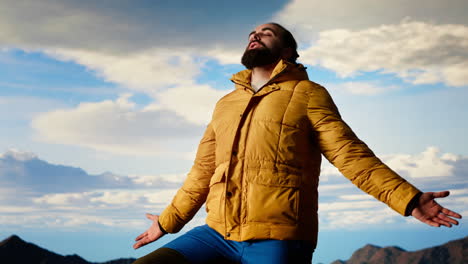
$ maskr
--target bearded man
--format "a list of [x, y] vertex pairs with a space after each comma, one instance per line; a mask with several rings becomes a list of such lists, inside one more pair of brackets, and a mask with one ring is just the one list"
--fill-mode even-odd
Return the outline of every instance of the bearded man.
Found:
[[322, 154], [359, 188], [385, 203], [401, 215], [412, 216], [429, 225], [451, 227], [462, 216], [439, 205], [434, 199], [448, 196], [449, 192], [423, 193], [398, 175], [379, 160], [363, 141], [359, 139], [342, 119], [334, 103], [325, 88], [309, 80], [304, 66], [297, 64], [297, 44], [290, 32], [278, 24], [270, 23], [258, 26], [250, 33], [248, 45], [241, 61], [247, 69], [232, 76], [236, 89], [219, 100], [199, 146], [194, 164], [187, 178], [169, 206], [159, 215], [146, 215], [153, 223], [149, 229], [136, 238], [135, 249], [150, 243], [169, 233], [176, 233], [190, 220], [205, 202], [207, 212], [206, 225], [195, 228], [148, 255], [137, 260], [134, 264], [167, 263], [206, 263], [221, 258], [238, 263], [311, 263], [312, 254], [316, 245], [318, 228], [318, 186]]

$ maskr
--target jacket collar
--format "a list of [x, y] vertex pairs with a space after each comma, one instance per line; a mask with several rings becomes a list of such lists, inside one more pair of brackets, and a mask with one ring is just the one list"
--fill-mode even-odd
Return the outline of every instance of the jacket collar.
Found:
[[[278, 83], [291, 80], [308, 80], [308, 76], [306, 70], [305, 72], [306, 67], [301, 64], [295, 64], [288, 62], [284, 60], [280, 60], [273, 70], [269, 80], [264, 86], [274, 83]], [[240, 89], [247, 88], [252, 90], [251, 85], [251, 75], [252, 71], [248, 69], [237, 73], [232, 75], [231, 81], [237, 84], [235, 88]]]

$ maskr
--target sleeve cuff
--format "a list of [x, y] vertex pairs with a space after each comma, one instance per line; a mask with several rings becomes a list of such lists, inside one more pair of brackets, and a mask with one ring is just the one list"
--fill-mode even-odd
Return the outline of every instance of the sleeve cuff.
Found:
[[159, 221], [158, 220], [158, 224], [160, 229], [164, 234], [168, 234], [168, 233], [161, 225]]
[[414, 196], [408, 204], [405, 211], [405, 216], [410, 216], [413, 209], [418, 206], [419, 202], [419, 198], [421, 197], [422, 193], [421, 191]]

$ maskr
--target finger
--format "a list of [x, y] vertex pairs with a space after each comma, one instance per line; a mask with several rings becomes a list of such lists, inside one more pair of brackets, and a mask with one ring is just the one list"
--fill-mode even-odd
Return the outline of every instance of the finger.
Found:
[[146, 213], [146, 217], [151, 220], [153, 220], [153, 215], [148, 213]]
[[146, 216], [147, 218], [153, 221], [158, 221], [159, 217], [158, 215], [154, 215], [147, 213]]
[[133, 247], [134, 249], [138, 249], [140, 247], [139, 242], [138, 242], [134, 244]]
[[138, 242], [134, 244], [133, 247], [135, 249], [137, 249], [141, 247], [141, 246], [140, 242]]
[[134, 249], [137, 249], [149, 243], [150, 241], [148, 237], [146, 237], [133, 245]]
[[444, 191], [440, 192], [434, 192], [433, 195], [434, 198], [441, 198], [449, 196], [450, 192], [448, 191]]
[[441, 212], [442, 210], [442, 214], [443, 213], [446, 215], [460, 219], [463, 217], [461, 215], [446, 208], [442, 208]]
[[450, 222], [445, 221], [439, 217], [438, 216], [431, 219], [433, 220], [433, 221], [441, 225], [445, 226], [449, 228], [453, 226], [449, 223]]
[[141, 234], [137, 237], [136, 237], [135, 241], [137, 241], [141, 239], [146, 236], [147, 236], [147, 231], [145, 231], [145, 232]]
[[423, 222], [431, 226], [436, 227], [440, 227], [440, 224], [433, 221], [429, 219], [427, 219]]
[[458, 225], [458, 221], [454, 219], [449, 217], [446, 215], [442, 213], [441, 212], [438, 216], [438, 218], [442, 219], [442, 220], [450, 223], [456, 225]]
[[133, 248], [136, 249], [137, 249], [144, 245], [143, 241], [145, 240], [143, 239], [144, 240], [140, 240], [140, 241], [134, 244]]

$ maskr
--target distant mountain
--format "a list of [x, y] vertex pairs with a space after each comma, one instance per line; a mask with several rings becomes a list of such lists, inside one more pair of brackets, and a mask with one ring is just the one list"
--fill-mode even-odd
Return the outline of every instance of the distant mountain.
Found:
[[134, 187], [135, 185], [129, 177], [121, 176], [108, 172], [97, 175], [91, 175], [80, 168], [68, 166], [52, 164], [38, 158], [35, 154], [26, 152], [21, 152], [13, 150], [10, 150], [0, 155], [0, 180], [3, 186], [12, 188], [21, 187], [26, 187], [30, 190], [41, 193], [55, 193], [87, 191], [94, 189], [104, 188], [108, 189], [113, 188], [125, 188]]
[[136, 260], [132, 258], [124, 259], [118, 259], [100, 263], [89, 262], [77, 255], [70, 255], [64, 256], [57, 254], [25, 241], [15, 235], [13, 235], [8, 238], [0, 242], [0, 262], [6, 264], [130, 264]]
[[405, 251], [405, 250], [398, 247], [386, 247], [382, 248], [374, 245], [367, 245], [360, 249], [354, 252], [350, 259], [346, 261], [336, 260], [330, 264], [391, 264], [395, 263], [402, 264], [464, 264], [468, 263], [468, 236], [462, 239], [451, 241], [443, 245], [412, 252]]
[[183, 179], [177, 180], [172, 179], [168, 180], [160, 177], [150, 177], [140, 181], [131, 176], [120, 175], [110, 172], [106, 172], [94, 175], [88, 173], [81, 168], [64, 165], [53, 164], [41, 159], [33, 153], [14, 150], [9, 150], [4, 153], [0, 153], [0, 177], [1, 187], [5, 187], [9, 189], [14, 189], [25, 190], [29, 193], [39, 194], [82, 192], [86, 191], [107, 189], [160, 188], [179, 188]]
[[[412, 252], [405, 251], [404, 249], [397, 247], [386, 247], [382, 248], [374, 245], [367, 245], [353, 253], [352, 257], [348, 261], [337, 260], [330, 264], [464, 264], [468, 263], [468, 236], [462, 239], [451, 241], [443, 245]], [[96, 263], [87, 261], [76, 254], [64, 256], [55, 253], [42, 248], [34, 244], [25, 241], [13, 234], [12, 236], [0, 242], [0, 263], [9, 264], [131, 264], [136, 260], [132, 258], [118, 259], [105, 262]]]

